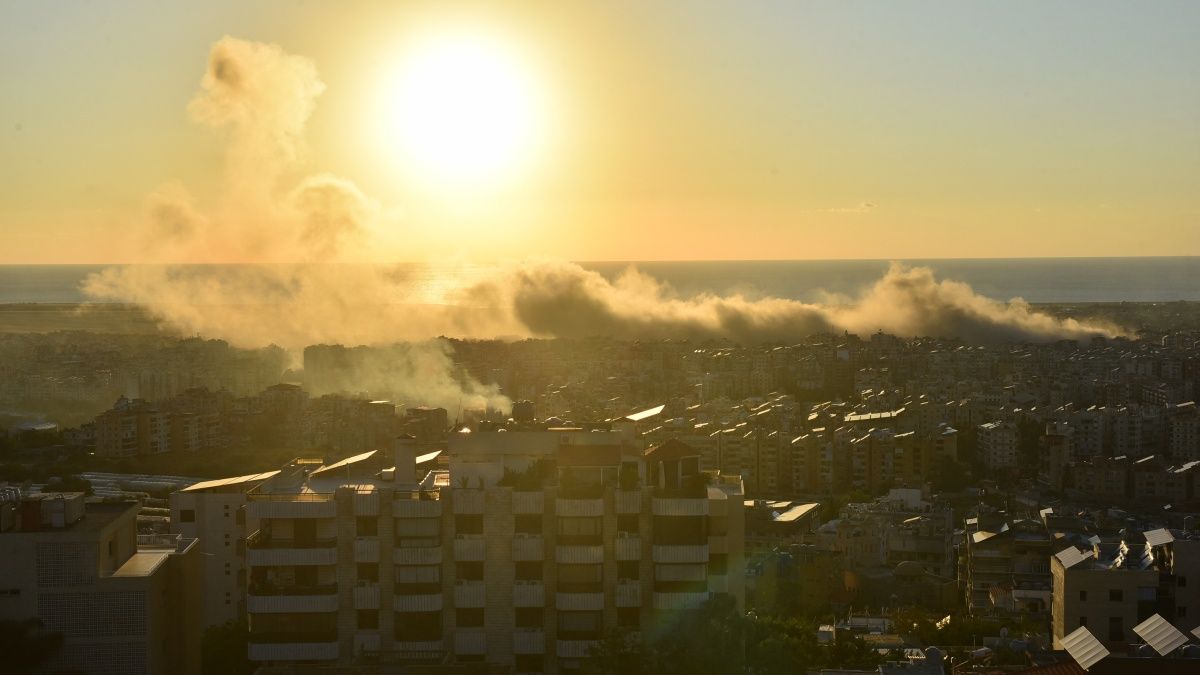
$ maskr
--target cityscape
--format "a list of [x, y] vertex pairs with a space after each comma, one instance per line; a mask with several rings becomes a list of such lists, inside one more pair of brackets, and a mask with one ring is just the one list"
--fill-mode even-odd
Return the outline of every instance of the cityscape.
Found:
[[0, 100], [0, 450], [0, 672], [39, 674], [334, 675], [822, 675], [1179, 674], [1200, 672], [1200, 245], [1197, 207], [1200, 13], [1192, 4], [764, 3], [218, 3], [206, 8], [116, 2], [0, 6], [4, 88]]

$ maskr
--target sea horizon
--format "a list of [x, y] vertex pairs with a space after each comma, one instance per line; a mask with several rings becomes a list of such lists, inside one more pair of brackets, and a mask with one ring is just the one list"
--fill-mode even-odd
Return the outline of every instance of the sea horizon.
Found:
[[[892, 263], [931, 268], [939, 280], [968, 283], [979, 294], [1004, 302], [1018, 297], [1030, 303], [1115, 302], [1160, 302], [1200, 300], [1200, 256], [1131, 256], [1123, 257], [1070, 257], [762, 260], [654, 260], [580, 261], [575, 263], [613, 280], [631, 267], [663, 283], [680, 296], [740, 294], [749, 297], [777, 297], [818, 303], [832, 296], [856, 296], [880, 278]], [[81, 286], [89, 275], [113, 267], [160, 266], [156, 263], [106, 264], [45, 263], [41, 264], [0, 264], [0, 304], [63, 304], [98, 302], [84, 293]], [[496, 263], [463, 263], [397, 262], [378, 265], [408, 271], [412, 276], [416, 298], [429, 300], [448, 288], [484, 280], [504, 265]], [[227, 264], [184, 264], [183, 268], [239, 267]], [[289, 263], [259, 263], [246, 265], [293, 265]], [[322, 265], [339, 263], [296, 263]]]

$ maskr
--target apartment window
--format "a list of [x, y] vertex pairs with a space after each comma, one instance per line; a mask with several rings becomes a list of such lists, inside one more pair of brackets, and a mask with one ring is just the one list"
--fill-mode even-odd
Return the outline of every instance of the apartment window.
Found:
[[601, 543], [602, 527], [602, 517], [558, 517], [558, 537], [559, 543], [568, 544], [582, 544]]
[[458, 534], [466, 534], [481, 535], [483, 532], [483, 516], [480, 514], [463, 514], [455, 516], [455, 532]]
[[1110, 617], [1108, 621], [1108, 641], [1118, 642], [1124, 640], [1123, 622], [1122, 617]]
[[670, 545], [698, 545], [707, 543], [707, 518], [703, 516], [654, 516], [654, 535], [656, 543]]
[[638, 580], [640, 577], [640, 561], [618, 561], [618, 579], [627, 580]]
[[458, 608], [456, 611], [456, 626], [460, 628], [482, 628], [484, 625], [484, 608]]
[[619, 514], [617, 518], [617, 527], [618, 531], [635, 533], [639, 532], [639, 514]]
[[1087, 592], [1086, 590], [1083, 590], [1079, 591], [1079, 601], [1083, 602], [1088, 600], [1087, 599]]
[[359, 563], [357, 566], [357, 579], [361, 582], [378, 582], [379, 578], [379, 565], [375, 563]]
[[377, 536], [378, 528], [378, 518], [370, 516], [360, 516], [356, 518], [356, 534], [360, 537], [372, 537]]
[[618, 627], [636, 629], [640, 627], [640, 608], [634, 607], [619, 607], [617, 610], [617, 623]]
[[726, 575], [728, 572], [728, 554], [715, 554], [710, 554], [708, 574], [719, 575]]
[[562, 592], [600, 592], [602, 588], [602, 564], [559, 564], [557, 570], [558, 590]]
[[402, 642], [421, 641], [430, 641], [442, 639], [442, 618], [440, 610], [431, 612], [395, 612], [394, 633], [395, 639]]
[[515, 563], [515, 579], [521, 581], [542, 581], [544, 576], [543, 567], [543, 563], [539, 561], [519, 561]]
[[516, 672], [523, 673], [539, 673], [544, 672], [544, 657], [541, 655], [515, 655], [514, 662]]
[[576, 639], [599, 639], [603, 624], [601, 611], [558, 611], [558, 635], [559, 639], [571, 640]]
[[709, 516], [708, 521], [709, 532], [707, 533], [711, 536], [726, 536], [728, 529], [728, 517], [722, 516]]
[[357, 625], [358, 629], [378, 629], [379, 625], [379, 614], [378, 610], [357, 610]]
[[544, 626], [544, 612], [543, 608], [515, 608], [515, 626], [523, 628], [540, 628]]
[[1109, 602], [1119, 602], [1123, 601], [1123, 591], [1118, 589], [1110, 589], [1109, 592]]
[[484, 577], [484, 563], [480, 561], [473, 561], [469, 562], [456, 562], [456, 579], [461, 580], [482, 581]]
[[521, 534], [541, 534], [543, 531], [543, 517], [540, 515], [516, 515], [514, 518], [514, 532]]
[[183, 509], [179, 511], [180, 515], [180, 522], [187, 523], [191, 523], [195, 522], [195, 509]]

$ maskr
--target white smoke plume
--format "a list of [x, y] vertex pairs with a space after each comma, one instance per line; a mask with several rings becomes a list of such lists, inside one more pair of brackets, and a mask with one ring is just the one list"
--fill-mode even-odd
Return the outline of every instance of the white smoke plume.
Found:
[[[811, 333], [846, 330], [864, 335], [880, 330], [901, 336], [959, 337], [978, 344], [1084, 338], [1120, 334], [1116, 327], [1052, 318], [1019, 300], [1003, 303], [978, 295], [965, 283], [935, 279], [932, 270], [894, 265], [871, 287], [844, 302], [815, 304], [785, 299], [710, 294], [682, 297], [665, 284], [631, 268], [613, 281], [570, 262], [532, 262], [499, 268], [484, 281], [467, 285], [437, 304], [428, 304], [401, 268], [348, 262], [371, 247], [378, 206], [349, 181], [322, 173], [288, 183], [286, 178], [303, 154], [303, 127], [324, 87], [311, 61], [285, 53], [281, 48], [226, 37], [214, 45], [200, 91], [189, 107], [194, 119], [224, 131], [229, 144], [225, 190], [205, 209], [180, 186], [171, 186], [148, 199], [146, 236], [150, 254], [165, 264], [110, 268], [89, 278], [84, 289], [94, 297], [140, 305], [165, 325], [183, 333], [218, 337], [245, 348], [278, 344], [297, 356], [311, 344], [388, 345], [407, 339], [418, 344], [388, 352], [392, 362], [361, 369], [343, 384], [349, 389], [386, 388], [412, 397], [404, 402], [453, 406], [505, 405], [496, 391], [455, 371], [444, 341], [427, 341], [438, 335], [653, 338], [726, 338], [745, 343], [792, 341]], [[182, 265], [178, 262], [214, 263], [251, 262], [257, 265]]]

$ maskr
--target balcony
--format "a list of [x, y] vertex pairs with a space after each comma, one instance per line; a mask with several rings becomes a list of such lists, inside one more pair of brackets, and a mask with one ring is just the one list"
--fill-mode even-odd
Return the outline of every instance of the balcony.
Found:
[[561, 591], [555, 594], [555, 606], [556, 610], [581, 611], [595, 611], [604, 609], [604, 592], [586, 592], [578, 593]]
[[481, 535], [458, 535], [454, 541], [454, 547], [455, 561], [468, 562], [484, 561], [486, 554], [486, 543]]
[[359, 632], [354, 635], [354, 650], [356, 655], [372, 654], [376, 654], [380, 651], [381, 645], [381, 635], [377, 632]]
[[374, 537], [360, 537], [355, 539], [354, 544], [354, 557], [356, 563], [378, 563], [380, 559], [379, 540]]
[[599, 644], [599, 640], [565, 640], [561, 639], [556, 641], [556, 655], [561, 658], [585, 658], [590, 656], [592, 652]]
[[615, 505], [617, 514], [637, 514], [642, 512], [642, 494], [640, 490], [636, 491], [617, 490], [615, 493]]
[[355, 609], [376, 610], [380, 608], [380, 591], [378, 583], [361, 583], [354, 587], [354, 605]]
[[514, 607], [545, 607], [545, 588], [542, 582], [521, 581], [517, 580], [512, 589]]
[[299, 494], [248, 495], [247, 516], [259, 520], [273, 518], [289, 519], [294, 518], [332, 518], [337, 516], [337, 506], [332, 494], [303, 493]]
[[454, 490], [452, 494], [453, 508], [453, 514], [458, 515], [481, 514], [485, 513], [485, 491], [477, 489], [464, 489], [460, 488]]
[[678, 593], [664, 592], [654, 592], [653, 606], [654, 610], [667, 610], [690, 609], [695, 608], [704, 603], [709, 597], [709, 592], [682, 592]]
[[707, 563], [709, 559], [709, 550], [707, 544], [702, 545], [653, 545], [653, 559], [655, 563]]
[[419, 499], [403, 499], [397, 498], [392, 505], [392, 513], [395, 518], [440, 518], [442, 514], [442, 504], [441, 500]]
[[440, 592], [414, 595], [395, 595], [393, 599], [393, 610], [397, 612], [433, 612], [442, 611], [444, 604], [443, 596]]
[[338, 659], [338, 643], [335, 636], [331, 636], [329, 642], [300, 642], [296, 643], [278, 642], [253, 642], [258, 638], [251, 636], [251, 641], [247, 648], [247, 655], [250, 661], [329, 661]]
[[408, 641], [398, 640], [394, 643], [395, 656], [399, 659], [408, 661], [437, 663], [443, 661], [445, 657], [445, 646], [443, 640]]
[[454, 599], [456, 608], [483, 608], [486, 604], [486, 587], [482, 581], [474, 582], [460, 582], [454, 586]]
[[336, 538], [303, 540], [274, 538], [259, 530], [246, 539], [246, 562], [250, 566], [332, 565], [337, 563]]
[[397, 565], [430, 565], [441, 564], [442, 560], [442, 551], [440, 547], [402, 548], [398, 547], [393, 549], [392, 554], [392, 562]]
[[545, 554], [545, 547], [544, 538], [539, 535], [530, 535], [516, 534], [512, 541], [512, 560], [517, 561], [540, 561], [544, 560]]
[[338, 608], [337, 584], [304, 587], [292, 586], [285, 587], [262, 584], [252, 584], [248, 590], [246, 610], [250, 613], [319, 613], [336, 612]]
[[558, 545], [556, 548], [556, 562], [561, 563], [592, 564], [602, 563], [604, 559], [604, 549], [602, 545]]
[[640, 560], [642, 556], [642, 541], [639, 535], [619, 532], [616, 541], [615, 539], [614, 554], [617, 561], [633, 561]]
[[652, 501], [652, 514], [658, 516], [705, 516], [709, 514], [708, 501], [707, 497], [689, 498], [677, 497], [671, 498], [655, 497]]
[[454, 650], [456, 655], [481, 655], [487, 653], [487, 633], [482, 629], [457, 629], [454, 635]]
[[380, 516], [380, 492], [372, 488], [370, 491], [362, 492], [356, 492], [353, 496], [353, 511], [356, 516]]
[[521, 491], [512, 491], [512, 513], [518, 515], [539, 515], [544, 513], [544, 493], [539, 491], [535, 492]]
[[641, 583], [637, 581], [620, 581], [615, 588], [615, 605], [618, 607], [641, 607]]
[[516, 628], [513, 634], [513, 653], [519, 655], [540, 655], [545, 653], [545, 635], [543, 630], [539, 629], [528, 629]]
[[582, 517], [604, 516], [604, 499], [599, 497], [591, 498], [566, 498], [560, 497], [556, 499], [555, 510], [556, 516]]

